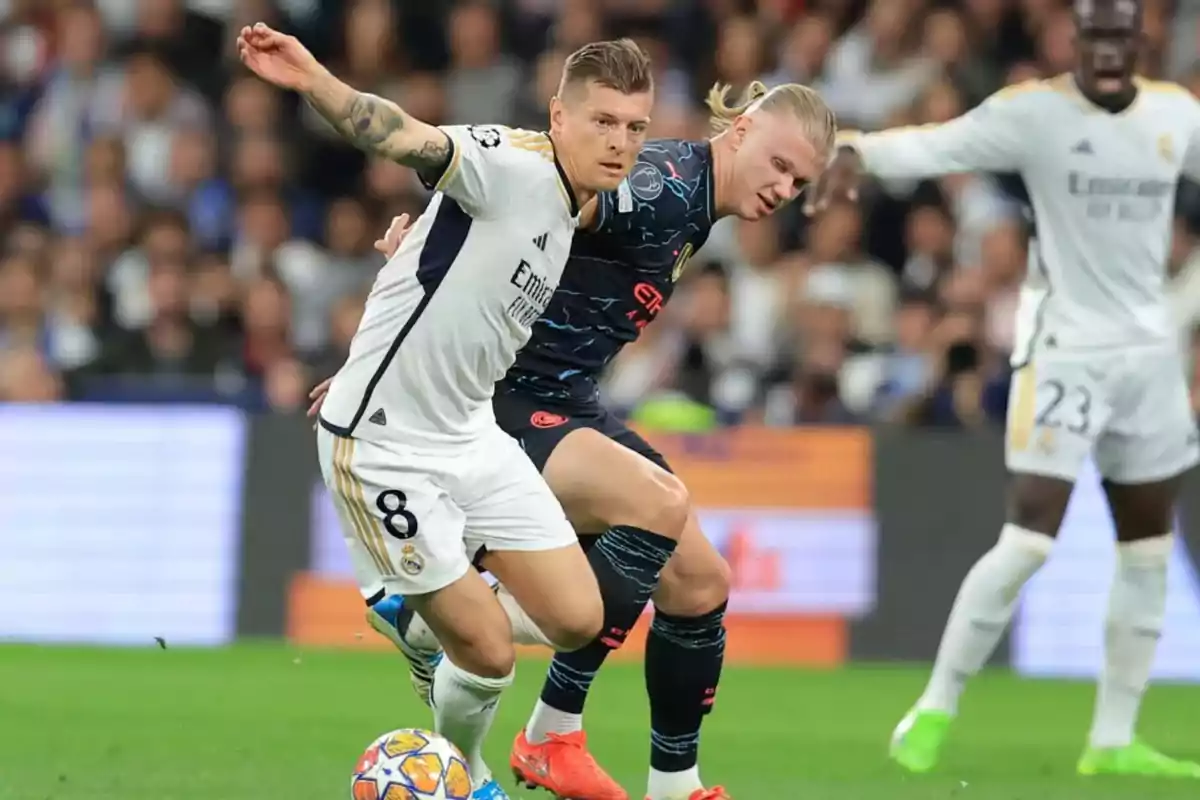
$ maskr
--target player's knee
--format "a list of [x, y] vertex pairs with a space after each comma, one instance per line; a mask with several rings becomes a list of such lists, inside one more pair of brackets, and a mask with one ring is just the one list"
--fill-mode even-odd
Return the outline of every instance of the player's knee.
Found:
[[1044, 534], [1052, 537], [1056, 536], [1061, 522], [1061, 516], [1056, 514], [1053, 509], [1036, 502], [1018, 502], [1013, 503], [1009, 516], [1009, 521], [1020, 528]]
[[604, 620], [603, 604], [597, 595], [597, 602], [583, 605], [567, 614], [560, 614], [556, 620], [542, 626], [543, 631], [554, 644], [557, 651], [569, 652], [581, 649], [595, 640], [600, 634]]
[[509, 632], [505, 630], [475, 641], [446, 647], [446, 653], [451, 662], [460, 668], [478, 677], [497, 679], [503, 678], [512, 673], [515, 665], [515, 650]]
[[685, 617], [699, 617], [728, 602], [732, 581], [732, 569], [726, 560], [715, 551], [711, 551], [709, 557], [699, 558], [687, 558], [673, 557], [668, 563], [661, 576], [659, 588], [654, 598], [655, 606], [674, 616]]
[[690, 511], [690, 498], [687, 488], [676, 476], [664, 470], [658, 470], [653, 473], [653, 477], [647, 484], [645, 491], [638, 494], [633, 519], [617, 521], [613, 524], [626, 524], [633, 525], [666, 537], [678, 540], [682, 536]]
[[1028, 475], [1017, 475], [1013, 480], [1009, 493], [1009, 522], [1021, 528], [1054, 537], [1060, 528], [1070, 496], [1072, 484], [1061, 480]]

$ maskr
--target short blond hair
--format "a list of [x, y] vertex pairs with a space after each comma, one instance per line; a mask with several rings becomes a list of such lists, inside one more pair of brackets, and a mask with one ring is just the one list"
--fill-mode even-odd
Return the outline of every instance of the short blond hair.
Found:
[[711, 113], [710, 124], [714, 133], [721, 133], [729, 129], [737, 118], [751, 111], [761, 110], [774, 113], [787, 112], [803, 124], [806, 133], [814, 147], [824, 154], [832, 153], [837, 132], [836, 116], [818, 92], [807, 86], [792, 83], [769, 87], [759, 81], [751, 81], [736, 103], [730, 105], [729, 97], [732, 87], [718, 83], [711, 88], [705, 101]]
[[653, 87], [653, 75], [649, 57], [636, 42], [628, 38], [596, 42], [585, 45], [568, 56], [564, 65], [559, 92], [561, 96], [572, 85], [581, 85], [591, 81], [626, 94], [635, 94], [652, 91]]

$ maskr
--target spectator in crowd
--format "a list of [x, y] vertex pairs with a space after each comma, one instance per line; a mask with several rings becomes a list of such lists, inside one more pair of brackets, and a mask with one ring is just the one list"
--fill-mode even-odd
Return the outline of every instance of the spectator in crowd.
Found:
[[150, 264], [145, 273], [147, 292], [147, 317], [143, 324], [108, 337], [98, 358], [87, 368], [88, 372], [104, 376], [141, 376], [148, 380], [157, 379], [165, 383], [194, 378], [198, 380], [215, 380], [218, 367], [228, 352], [228, 345], [217, 331], [197, 323], [190, 316], [187, 266], [174, 259]]
[[931, 339], [936, 313], [934, 305], [923, 293], [913, 293], [901, 299], [895, 320], [895, 340], [886, 351], [859, 358], [859, 368], [851, 374], [862, 375], [857, 381], [867, 386], [865, 402], [859, 401], [859, 406], [868, 406], [877, 418], [888, 420], [898, 419], [902, 410], [932, 382], [934, 366], [930, 351], [932, 343]]
[[3, 350], [0, 354], [0, 401], [15, 403], [44, 403], [61, 401], [64, 397], [62, 381], [36, 348], [23, 346]]
[[[1064, 1], [971, 0], [948, 5], [920, 0], [711, 0], [470, 0], [425, 4], [383, 0], [11, 0], [0, 9], [0, 352], [0, 396], [11, 402], [101, 399], [235, 403], [249, 409], [297, 410], [308, 387], [342, 363], [381, 258], [370, 245], [395, 214], [419, 214], [430, 196], [409, 169], [365, 157], [333, 135], [319, 115], [244, 72], [231, 48], [238, 27], [259, 18], [296, 34], [353, 84], [399, 100], [422, 119], [451, 124], [495, 122], [542, 128], [565, 53], [591, 39], [632, 35], [653, 54], [659, 92], [653, 135], [703, 137], [702, 89], [718, 78], [740, 90], [752, 80], [807, 82], [825, 93], [846, 128], [945, 122], [1005, 85], [1060, 73], [1073, 57], [1072, 18]], [[673, 303], [612, 364], [602, 390], [616, 409], [634, 415], [665, 398], [701, 410], [704, 422], [791, 425], [888, 423], [967, 427], [1002, 423], [1017, 296], [1029, 257], [1023, 188], [1009, 176], [984, 174], [864, 186], [862, 201], [809, 221], [794, 207], [756, 224], [723, 219], [682, 277]], [[1200, 93], [1196, 30], [1200, 5], [1147, 0], [1142, 70]], [[1200, 362], [1200, 186], [1181, 185], [1170, 284], [1183, 342]]]

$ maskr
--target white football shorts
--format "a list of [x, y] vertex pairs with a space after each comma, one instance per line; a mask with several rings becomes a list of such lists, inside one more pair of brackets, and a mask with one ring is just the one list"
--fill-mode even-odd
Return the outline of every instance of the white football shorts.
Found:
[[1200, 447], [1182, 357], [1175, 347], [1145, 347], [1085, 353], [1043, 349], [1014, 373], [1009, 399], [1005, 462], [1011, 471], [1075, 481], [1085, 460], [1092, 455], [1102, 477], [1120, 484], [1156, 483], [1186, 472], [1200, 460]]
[[367, 599], [380, 593], [414, 595], [437, 591], [464, 576], [481, 551], [541, 551], [577, 545], [577, 537], [556, 498], [517, 442], [493, 424], [472, 443], [437, 449], [411, 448], [392, 442], [376, 442], [337, 436], [319, 426], [318, 451], [323, 478], [333, 498], [363, 596]]

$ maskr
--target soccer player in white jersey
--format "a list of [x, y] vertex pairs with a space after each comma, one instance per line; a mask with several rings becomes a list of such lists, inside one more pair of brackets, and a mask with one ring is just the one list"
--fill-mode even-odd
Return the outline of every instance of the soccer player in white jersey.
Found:
[[436, 193], [409, 237], [376, 279], [346, 363], [334, 378], [319, 419], [318, 447], [323, 476], [335, 500], [367, 605], [387, 595], [403, 595], [436, 633], [446, 653], [436, 669], [433, 691], [436, 727], [467, 754], [476, 800], [505, 798], [480, 755], [502, 689], [511, 684], [515, 657], [508, 617], [473, 562], [493, 573], [554, 643], [566, 651], [583, 646], [598, 635], [604, 614], [596, 580], [559, 503], [516, 441], [497, 427], [490, 404], [494, 385], [506, 372], [553, 293], [564, 268], [581, 207], [600, 191], [614, 190], [630, 169], [643, 143], [653, 98], [651, 73], [646, 55], [630, 40], [590, 44], [568, 57], [558, 95], [551, 103], [549, 135], [490, 126], [430, 127], [386, 100], [356, 91], [330, 74], [297, 40], [260, 24], [242, 31], [238, 41], [242, 62], [266, 81], [301, 93], [341, 134], [362, 148], [412, 167]]
[[1166, 757], [1135, 738], [1136, 720], [1163, 623], [1175, 503], [1183, 474], [1197, 463], [1198, 451], [1179, 343], [1164, 290], [1176, 184], [1181, 174], [1200, 178], [1200, 104], [1178, 86], [1140, 80], [1133, 75], [1141, 38], [1141, 6], [1134, 0], [1076, 0], [1077, 64], [1073, 74], [1004, 89], [964, 116], [939, 126], [886, 131], [847, 139], [819, 194], [818, 205], [840, 195], [853, 196], [857, 176], [864, 171], [885, 178], [916, 178], [979, 170], [1020, 173], [1032, 198], [1036, 226], [1029, 271], [1021, 296], [1005, 455], [1011, 476], [1008, 520], [996, 544], [969, 572], [955, 600], [928, 687], [893, 735], [891, 756], [904, 767], [921, 773], [935, 766], [966, 680], [985, 664], [1010, 620], [1021, 588], [1048, 558], [1082, 464], [1092, 456], [1101, 472], [1117, 532], [1117, 566], [1108, 609], [1104, 660], [1088, 744], [1077, 766], [1078, 772], [1200, 777], [1200, 765]]

